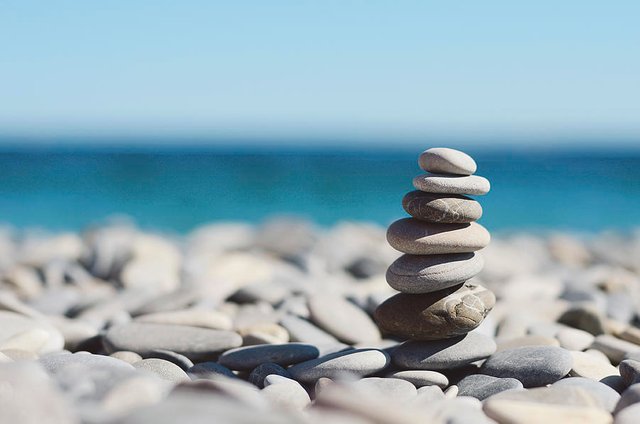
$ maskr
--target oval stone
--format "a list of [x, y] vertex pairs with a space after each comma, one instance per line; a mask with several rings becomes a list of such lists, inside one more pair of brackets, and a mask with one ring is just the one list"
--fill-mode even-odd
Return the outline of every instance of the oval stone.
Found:
[[449, 223], [466, 223], [478, 220], [482, 215], [482, 208], [479, 202], [463, 195], [452, 195], [431, 193], [415, 190], [406, 194], [402, 200], [403, 209], [414, 218], [430, 222]]
[[421, 169], [429, 172], [450, 174], [467, 175], [472, 175], [477, 169], [476, 163], [472, 157], [461, 151], [449, 148], [431, 148], [424, 151], [419, 157], [418, 163]]
[[121, 350], [127, 350], [135, 352], [144, 357], [159, 349], [172, 351], [183, 355], [194, 361], [215, 358], [216, 354], [222, 351], [240, 346], [243, 338], [235, 332], [178, 325], [143, 323], [132, 322], [127, 324], [115, 326], [109, 329], [105, 335], [103, 341], [105, 348], [109, 353]]
[[406, 369], [443, 370], [458, 368], [489, 356], [495, 352], [496, 345], [492, 338], [475, 332], [471, 332], [465, 335], [454, 338], [432, 341], [409, 341], [402, 344], [391, 352], [393, 363], [399, 367]]
[[308, 304], [311, 320], [323, 329], [331, 334], [343, 342], [351, 344], [370, 342], [380, 340], [380, 331], [367, 313], [359, 307], [340, 296], [321, 293], [317, 293], [309, 296], [308, 300]]
[[401, 292], [411, 294], [420, 294], [433, 292], [463, 283], [476, 275], [482, 270], [485, 262], [479, 253], [466, 253], [431, 255], [413, 255], [405, 254], [392, 263], [386, 274], [386, 280], [391, 287]]
[[267, 344], [263, 345], [245, 346], [229, 350], [223, 353], [218, 360], [218, 363], [233, 370], [244, 370], [249, 371], [261, 364], [266, 363], [275, 363], [279, 365], [285, 366], [317, 358], [319, 355], [319, 351], [314, 345], [299, 343], [288, 343], [275, 345]]
[[449, 384], [449, 380], [445, 375], [437, 371], [423, 370], [406, 370], [402, 371], [397, 371], [387, 375], [387, 377], [405, 380], [417, 387], [432, 386], [437, 386], [444, 390]]
[[425, 255], [455, 253], [466, 253], [480, 250], [490, 243], [490, 233], [482, 226], [474, 222], [463, 224], [451, 224], [431, 223], [411, 218], [403, 218], [391, 224], [386, 232], [387, 240], [394, 249], [404, 253], [418, 255]]
[[363, 377], [380, 371], [387, 367], [390, 361], [389, 355], [383, 351], [375, 349], [359, 349], [342, 352], [338, 352], [326, 355], [322, 357], [295, 365], [288, 369], [289, 373], [298, 381], [306, 383], [312, 383], [322, 377], [337, 379], [347, 376]]
[[466, 283], [460, 286], [455, 286], [441, 291], [424, 294], [412, 295], [402, 293], [389, 298], [376, 308], [375, 317], [382, 331], [401, 337], [414, 340], [435, 340], [463, 335], [478, 327], [495, 304], [495, 297], [492, 292], [481, 286], [470, 283]]
[[554, 383], [568, 374], [571, 369], [573, 361], [569, 351], [555, 346], [529, 346], [497, 352], [485, 361], [481, 369], [481, 373], [497, 377], [514, 378], [522, 382], [524, 387], [538, 387]]
[[455, 194], [484, 195], [490, 191], [490, 182], [484, 177], [474, 175], [468, 176], [455, 176], [439, 174], [425, 174], [414, 177], [413, 181], [413, 186], [418, 190], [430, 193]]

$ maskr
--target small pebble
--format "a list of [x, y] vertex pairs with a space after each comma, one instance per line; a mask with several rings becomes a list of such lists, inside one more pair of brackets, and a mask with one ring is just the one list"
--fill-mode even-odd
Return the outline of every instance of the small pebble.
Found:
[[534, 347], [522, 347], [498, 352], [490, 356], [482, 365], [481, 372], [495, 377], [514, 378], [522, 382], [524, 387], [538, 387], [553, 383], [568, 374], [571, 369], [573, 361], [571, 354], [566, 350], [558, 347], [548, 346], [536, 346]]

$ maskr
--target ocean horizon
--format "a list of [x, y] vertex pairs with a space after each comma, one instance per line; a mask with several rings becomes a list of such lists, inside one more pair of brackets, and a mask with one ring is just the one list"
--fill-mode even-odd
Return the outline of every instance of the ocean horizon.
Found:
[[[380, 146], [335, 146], [328, 148], [313, 146], [213, 146], [172, 144], [160, 146], [128, 145], [102, 145], [87, 147], [68, 145], [13, 145], [0, 147], [0, 224], [20, 229], [36, 227], [51, 230], [76, 230], [102, 223], [114, 216], [126, 216], [142, 228], [183, 233], [213, 221], [244, 221], [254, 223], [276, 216], [293, 216], [326, 226], [345, 221], [366, 221], [384, 226], [406, 215], [401, 206], [402, 196], [412, 189], [412, 178], [421, 173], [415, 160], [422, 149], [408, 146], [394, 147], [390, 144]], [[491, 231], [564, 231], [591, 233], [607, 230], [626, 231], [640, 226], [640, 173], [640, 150], [629, 146], [612, 149], [590, 145], [583, 148], [558, 146], [553, 150], [533, 146], [504, 148], [475, 146], [466, 149], [478, 162], [478, 174], [488, 178], [493, 186], [491, 192], [481, 198], [485, 215], [479, 221]]]

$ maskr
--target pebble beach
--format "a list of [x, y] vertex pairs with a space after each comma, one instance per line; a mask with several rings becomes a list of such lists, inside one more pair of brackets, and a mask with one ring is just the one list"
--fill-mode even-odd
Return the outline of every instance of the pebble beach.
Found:
[[599, 422], [635, 423], [640, 416], [640, 329], [636, 327], [640, 302], [640, 232], [604, 232], [586, 237], [562, 233], [541, 234], [523, 233], [497, 234], [481, 252], [485, 267], [471, 281], [493, 291], [497, 302], [480, 326], [461, 338], [416, 343], [382, 332], [372, 317], [379, 304], [398, 293], [386, 283], [386, 268], [402, 255], [387, 244], [384, 227], [349, 221], [324, 229], [306, 221], [278, 217], [259, 224], [212, 223], [180, 237], [148, 232], [126, 224], [103, 225], [80, 232], [2, 231], [0, 238], [0, 378], [2, 390], [0, 413], [1, 422], [58, 423], [286, 422], [393, 423], [443, 422]]

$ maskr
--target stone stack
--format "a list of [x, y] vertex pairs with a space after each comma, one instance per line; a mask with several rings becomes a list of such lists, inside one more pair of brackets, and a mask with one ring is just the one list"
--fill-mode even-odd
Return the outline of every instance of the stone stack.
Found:
[[[488, 179], [474, 175], [477, 167], [475, 161], [465, 153], [447, 148], [431, 148], [420, 154], [419, 167], [428, 173], [414, 177], [413, 184], [417, 190], [407, 193], [402, 200], [403, 208], [411, 217], [398, 220], [388, 227], [387, 240], [391, 246], [404, 254], [387, 269], [386, 279], [390, 286], [401, 292], [382, 303], [375, 312], [375, 318], [383, 332], [410, 341], [398, 347], [394, 360], [398, 366], [428, 369], [442, 369], [448, 367], [447, 360], [434, 365], [427, 356], [435, 351], [448, 350], [457, 358], [456, 367], [489, 355], [496, 349], [493, 340], [474, 333], [474, 343], [464, 339], [469, 332], [479, 326], [495, 303], [495, 296], [488, 289], [468, 281], [482, 270], [483, 260], [477, 251], [489, 244], [490, 236], [487, 230], [476, 222], [482, 215], [482, 205], [466, 195], [484, 195], [491, 189]], [[461, 359], [459, 349], [469, 350]]]

